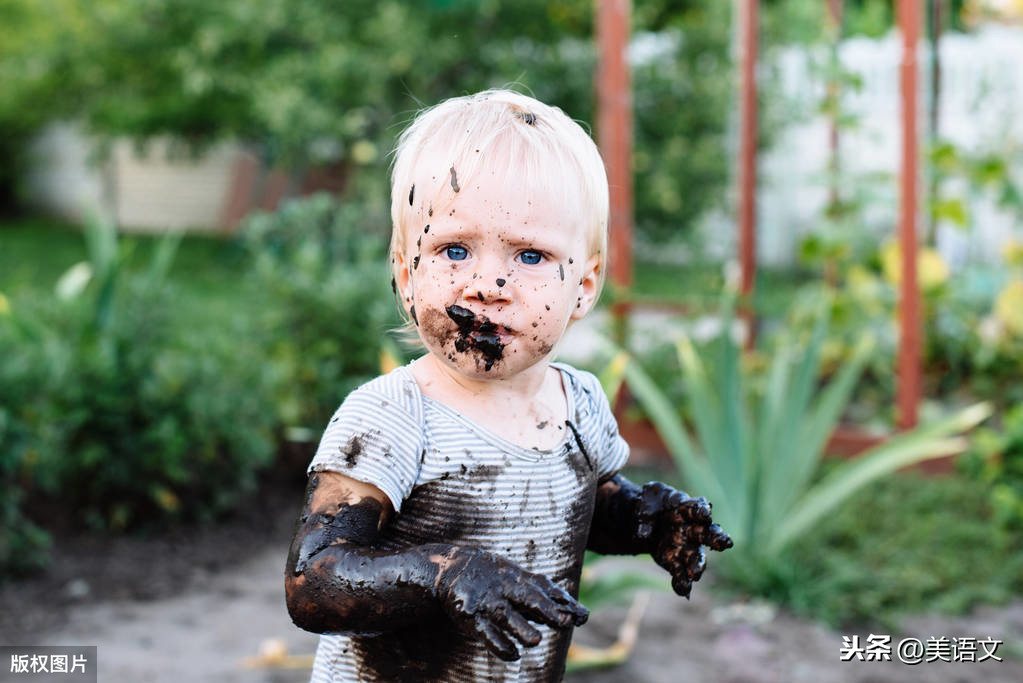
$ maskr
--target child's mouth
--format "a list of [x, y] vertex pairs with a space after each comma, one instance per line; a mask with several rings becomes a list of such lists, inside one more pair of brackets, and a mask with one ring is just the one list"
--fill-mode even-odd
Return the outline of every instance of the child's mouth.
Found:
[[489, 371], [493, 366], [495, 362], [503, 357], [503, 350], [507, 343], [503, 341], [513, 331], [505, 326], [500, 326], [504, 331], [499, 331], [499, 326], [482, 314], [478, 315], [463, 307], [456, 305], [452, 305], [445, 308], [448, 316], [454, 321], [458, 328], [458, 336], [455, 340], [455, 347], [460, 353], [473, 349], [478, 350], [485, 360], [485, 370]]

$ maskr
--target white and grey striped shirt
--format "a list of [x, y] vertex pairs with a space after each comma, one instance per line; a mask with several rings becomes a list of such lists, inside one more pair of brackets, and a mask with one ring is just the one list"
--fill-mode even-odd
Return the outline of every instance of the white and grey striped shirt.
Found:
[[[398, 513], [380, 535], [380, 549], [402, 548], [425, 543], [454, 543], [490, 551], [549, 578], [576, 596], [597, 484], [615, 475], [629, 454], [598, 381], [592, 374], [555, 362], [562, 375], [568, 402], [569, 423], [547, 427], [565, 432], [559, 446], [546, 452], [508, 442], [420, 392], [408, 367], [401, 367], [360, 387], [347, 397], [328, 424], [308, 471], [332, 470], [376, 486], [388, 496]], [[522, 648], [521, 660], [507, 663], [492, 655], [481, 642], [460, 637], [451, 624], [427, 625], [377, 636], [321, 636], [311, 680], [317, 683], [378, 680], [507, 681], [560, 680], [572, 631], [556, 631], [538, 624], [544, 640], [535, 648]]]

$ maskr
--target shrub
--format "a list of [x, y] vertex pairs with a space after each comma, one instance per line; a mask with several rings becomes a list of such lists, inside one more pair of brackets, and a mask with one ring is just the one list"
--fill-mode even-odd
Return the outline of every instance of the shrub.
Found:
[[20, 322], [13, 317], [19, 314], [16, 303], [14, 311], [6, 310], [0, 316], [0, 443], [0, 577], [25, 573], [45, 565], [49, 535], [26, 516], [24, 511], [25, 495], [35, 466], [50, 437], [60, 430], [60, 422], [46, 398], [48, 389], [52, 388], [55, 375], [48, 364], [37, 362], [42, 348], [37, 344], [24, 343]]
[[386, 255], [387, 217], [382, 211], [354, 202], [340, 202], [322, 194], [286, 202], [277, 213], [254, 215], [246, 224], [241, 235], [255, 262], [254, 276], [266, 302], [264, 330], [269, 360], [281, 380], [277, 401], [280, 418], [286, 426], [320, 430], [348, 392], [377, 374], [386, 330], [398, 324], [397, 312], [388, 284], [390, 278]]
[[961, 460], [961, 469], [975, 480], [979, 480], [985, 485], [994, 520], [1001, 526], [1017, 530], [1023, 530], [1023, 406], [1016, 405], [1003, 415], [1001, 429], [987, 428], [978, 430], [972, 438], [970, 452]]
[[42, 456], [45, 489], [73, 504], [91, 527], [120, 529], [166, 518], [207, 519], [226, 510], [255, 485], [254, 473], [271, 461], [274, 451], [274, 413], [271, 401], [272, 376], [263, 372], [256, 348], [242, 329], [179, 331], [172, 314], [173, 289], [144, 292], [130, 276], [123, 284], [123, 298], [109, 326], [98, 337], [82, 331], [83, 321], [72, 316], [65, 321], [71, 361], [52, 397], [65, 429], [63, 449]]
[[990, 520], [985, 492], [965, 477], [924, 477], [918, 474], [899, 474], [877, 482], [867, 492], [828, 517], [775, 561], [748, 564], [741, 577], [732, 574], [730, 588], [767, 598], [800, 613], [821, 619], [835, 626], [872, 623], [895, 631], [902, 614], [924, 611], [962, 613], [978, 603], [1004, 605], [1023, 589], [1023, 546], [1019, 533], [998, 528]]
[[176, 238], [162, 240], [146, 273], [129, 272], [112, 226], [96, 222], [87, 231], [91, 260], [73, 266], [57, 285], [57, 296], [36, 297], [36, 303], [15, 303], [0, 338], [5, 393], [0, 399], [2, 484], [5, 494], [5, 518], [13, 522], [15, 543], [39, 537], [21, 513], [27, 495], [58, 499], [62, 508], [74, 510], [74, 524], [118, 530], [176, 519], [208, 519], [226, 510], [255, 485], [255, 473], [273, 458], [277, 430], [272, 403], [274, 376], [260, 359], [261, 346], [245, 318], [225, 319], [219, 327], [185, 327], [178, 308], [179, 292], [164, 276], [172, 260]]

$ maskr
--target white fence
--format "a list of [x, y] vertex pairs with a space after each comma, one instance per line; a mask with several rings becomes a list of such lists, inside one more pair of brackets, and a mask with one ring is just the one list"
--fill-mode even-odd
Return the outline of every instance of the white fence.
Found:
[[[941, 81], [938, 135], [966, 151], [998, 150], [1009, 156], [1016, 182], [1023, 185], [1023, 28], [988, 25], [972, 35], [946, 34], [940, 43]], [[857, 120], [857, 127], [840, 134], [839, 164], [846, 183], [870, 173], [890, 174], [890, 181], [877, 183], [870, 189], [881, 195], [866, 219], [864, 229], [873, 230], [879, 238], [895, 234], [898, 208], [898, 176], [901, 140], [899, 87], [900, 37], [894, 32], [879, 40], [856, 38], [842, 42], [838, 53], [843, 69], [859, 75], [862, 86], [843, 93], [841, 111]], [[814, 113], [787, 126], [771, 150], [761, 157], [758, 196], [758, 252], [763, 263], [778, 265], [792, 262], [800, 237], [820, 227], [822, 213], [828, 197], [829, 119]], [[938, 244], [944, 255], [955, 265], [967, 259], [995, 260], [1006, 239], [1013, 234], [1023, 238], [1023, 226], [1011, 212], [998, 210], [992, 197], [968, 197], [971, 220], [967, 232], [950, 225], [938, 225]], [[776, 63], [780, 76], [781, 97], [806, 105], [802, 112], [810, 112], [823, 101], [827, 86], [814, 64], [826, 64], [827, 54], [822, 50], [815, 54], [800, 49], [783, 50]], [[929, 85], [930, 47], [922, 44], [918, 56], [920, 71], [921, 138], [922, 145]], [[966, 187], [950, 187], [952, 193], [966, 193]]]

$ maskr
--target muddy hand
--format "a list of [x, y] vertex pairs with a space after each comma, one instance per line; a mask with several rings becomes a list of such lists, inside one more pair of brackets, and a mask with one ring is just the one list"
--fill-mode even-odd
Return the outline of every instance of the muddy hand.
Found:
[[542, 575], [529, 572], [493, 554], [478, 550], [456, 548], [442, 563], [443, 568], [437, 578], [438, 595], [447, 614], [465, 632], [480, 638], [495, 655], [506, 661], [513, 661], [521, 657], [515, 641], [526, 647], [536, 646], [541, 640], [541, 633], [530, 621], [558, 628], [583, 625], [588, 617], [588, 611], [564, 590]]
[[673, 588], [676, 593], [689, 598], [693, 583], [701, 578], [706, 566], [706, 554], [703, 545], [720, 552], [732, 547], [732, 539], [711, 519], [711, 505], [704, 497], [693, 498], [660, 482], [651, 482], [643, 486], [639, 508], [637, 536], [651, 540], [651, 555], [657, 563], [671, 574]]

